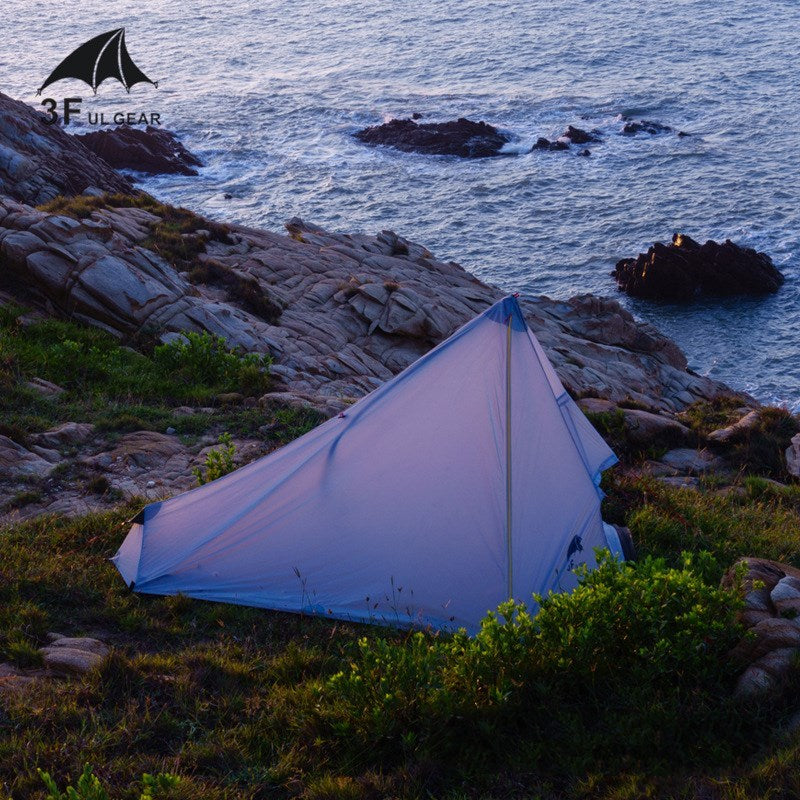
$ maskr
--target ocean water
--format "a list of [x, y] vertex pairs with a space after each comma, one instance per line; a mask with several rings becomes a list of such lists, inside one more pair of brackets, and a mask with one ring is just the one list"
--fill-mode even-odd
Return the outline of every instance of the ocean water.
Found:
[[[277, 229], [292, 215], [344, 232], [392, 229], [508, 290], [562, 297], [588, 292], [616, 297], [636, 316], [653, 323], [683, 346], [691, 367], [765, 399], [800, 407], [800, 44], [800, 4], [795, 0], [674, 0], [670, 3], [637, 0], [373, 2], [202, 0], [188, 4], [117, 0], [70, 2], [5, 1], [0, 45], [0, 91], [36, 105], [35, 89], [71, 48], [104, 31], [125, 25], [130, 56], [160, 86], [137, 85], [128, 96], [118, 83], [104, 82], [96, 97], [80, 82], [62, 81], [44, 92], [51, 97], [83, 96], [82, 111], [154, 111], [208, 164], [198, 178], [162, 177], [143, 181], [148, 191], [220, 219]], [[778, 294], [762, 298], [707, 300], [681, 305], [634, 301], [619, 295], [609, 273], [617, 259], [634, 255], [679, 230], [701, 240], [727, 238], [768, 252], [788, 279]], [[470, 161], [368, 148], [351, 138], [358, 128], [415, 112], [434, 122], [462, 116], [485, 120], [518, 136], [516, 156]], [[538, 136], [556, 137], [570, 124], [604, 130], [606, 139], [585, 159], [573, 153], [525, 152]], [[692, 136], [621, 137], [620, 113], [660, 121]]]

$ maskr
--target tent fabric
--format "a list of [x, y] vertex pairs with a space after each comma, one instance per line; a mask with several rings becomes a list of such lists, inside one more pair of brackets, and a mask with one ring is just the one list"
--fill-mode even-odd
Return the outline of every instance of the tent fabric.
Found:
[[125, 580], [143, 593], [170, 594], [366, 622], [475, 631], [486, 613], [511, 597], [530, 604], [532, 593], [567, 590], [577, 584], [573, 569], [582, 562], [594, 566], [593, 548], [607, 546], [600, 511], [600, 474], [617, 459], [567, 394], [526, 323], [515, 297], [507, 297], [467, 324], [397, 376], [338, 415], [283, 448], [206, 485], [144, 509], [113, 560]]

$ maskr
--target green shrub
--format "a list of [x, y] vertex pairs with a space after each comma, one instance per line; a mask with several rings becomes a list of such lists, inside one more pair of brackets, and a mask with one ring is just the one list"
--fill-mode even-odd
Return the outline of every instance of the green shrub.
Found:
[[[321, 711], [330, 736], [346, 749], [370, 747], [383, 759], [396, 761], [410, 750], [431, 757], [478, 758], [476, 750], [508, 747], [522, 728], [528, 737], [552, 740], [552, 757], [565, 745], [563, 725], [569, 722], [570, 734], [592, 739], [596, 725], [603, 726], [608, 745], [625, 748], [610, 720], [630, 736], [632, 724], [641, 748], [660, 730], [702, 730], [710, 708], [727, 696], [734, 676], [726, 655], [743, 633], [734, 616], [741, 603], [739, 596], [708, 579], [717, 570], [709, 556], [686, 557], [679, 568], [668, 567], [663, 560], [648, 558], [637, 565], [621, 564], [604, 553], [596, 570], [581, 572], [579, 585], [573, 592], [536, 598], [541, 610], [534, 618], [524, 606], [505, 603], [488, 615], [474, 639], [461, 632], [451, 637], [412, 634], [404, 641], [362, 638], [350, 659], [349, 668], [332, 676], [321, 690]], [[616, 719], [631, 712], [633, 705], [658, 711], [640, 711], [633, 722]], [[541, 708], [557, 709], [562, 721], [556, 724]]]
[[163, 370], [175, 375], [185, 376], [188, 381], [217, 385], [224, 390], [240, 390], [244, 382], [250, 390], [263, 391], [268, 386], [268, 373], [271, 357], [254, 354], [241, 355], [228, 347], [225, 338], [204, 332], [186, 332], [179, 338], [155, 348], [154, 361]]
[[229, 433], [224, 433], [219, 436], [218, 441], [221, 447], [211, 450], [206, 456], [204, 470], [198, 467], [193, 468], [192, 472], [195, 476], [199, 485], [203, 485], [231, 472], [236, 468], [234, 462], [236, 451], [235, 446]]
[[[37, 770], [48, 791], [46, 800], [111, 800], [109, 795], [93, 771], [93, 766], [86, 764], [76, 786], [67, 786], [62, 793], [54, 779], [46, 771]], [[146, 773], [142, 777], [142, 791], [138, 800], [152, 800], [167, 791], [179, 785], [180, 780], [177, 776], [167, 773], [161, 773], [154, 775]]]

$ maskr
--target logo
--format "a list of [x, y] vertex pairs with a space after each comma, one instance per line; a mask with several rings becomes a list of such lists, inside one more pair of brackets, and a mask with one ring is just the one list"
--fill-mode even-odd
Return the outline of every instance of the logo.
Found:
[[133, 85], [144, 82], [149, 83], [157, 88], [159, 82], [153, 81], [144, 74], [131, 59], [125, 44], [125, 31], [124, 27], [100, 35], [91, 39], [73, 51], [55, 68], [37, 91], [38, 96], [48, 86], [57, 81], [67, 78], [82, 80], [90, 86], [96, 95], [98, 86], [107, 78], [115, 78], [122, 84], [128, 93]]
[[[48, 86], [64, 79], [75, 79], [85, 82], [97, 96], [98, 87], [108, 79], [117, 80], [129, 94], [133, 86], [140, 83], [148, 83], [157, 88], [159, 83], [150, 79], [135, 63], [128, 52], [125, 41], [125, 28], [121, 27], [96, 36], [78, 47], [63, 59], [50, 74], [36, 92], [39, 97]], [[114, 124], [160, 124], [160, 115], [141, 112], [117, 113], [112, 116]], [[63, 98], [63, 111], [64, 125], [69, 124], [71, 117], [80, 115], [81, 97]], [[47, 125], [58, 121], [57, 100], [46, 98], [41, 103], [48, 111]], [[89, 112], [89, 124], [106, 124], [105, 114]]]

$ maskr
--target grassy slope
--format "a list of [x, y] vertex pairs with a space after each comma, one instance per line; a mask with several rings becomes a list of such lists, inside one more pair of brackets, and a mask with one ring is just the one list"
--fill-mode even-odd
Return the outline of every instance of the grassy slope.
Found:
[[[444, 796], [632, 798], [646, 796], [743, 798], [795, 796], [800, 792], [800, 738], [780, 733], [795, 709], [796, 680], [774, 704], [743, 708], [728, 701], [733, 673], [721, 658], [699, 659], [707, 675], [681, 675], [680, 664], [690, 662], [698, 643], [683, 653], [673, 629], [675, 600], [687, 605], [688, 625], [710, 626], [720, 597], [713, 592], [722, 570], [740, 555], [760, 555], [800, 564], [800, 492], [752, 479], [741, 480], [741, 492], [717, 493], [711, 480], [703, 492], [671, 489], [642, 478], [608, 479], [607, 515], [630, 524], [643, 555], [659, 556], [678, 567], [682, 550], [695, 553], [692, 569], [668, 574], [669, 592], [648, 594], [657, 581], [650, 576], [635, 585], [618, 577], [582, 596], [587, 605], [553, 609], [550, 637], [535, 629], [513, 639], [489, 638], [478, 649], [444, 638], [422, 637], [238, 607], [130, 594], [108, 560], [123, 538], [136, 501], [107, 513], [72, 519], [42, 518], [0, 530], [0, 659], [31, 667], [47, 631], [98, 634], [116, 647], [98, 674], [63, 682], [41, 682], [22, 695], [0, 698], [0, 790], [16, 798], [44, 796], [36, 767], [50, 771], [62, 782], [89, 761], [116, 798], [138, 797], [133, 785], [142, 772], [170, 771], [182, 775], [181, 787], [164, 796], [214, 798]], [[186, 434], [202, 433], [210, 419], [171, 417], [174, 405], [209, 402], [227, 385], [173, 379], [152, 357], [124, 350], [103, 334], [55, 321], [22, 330], [7, 312], [0, 326], [0, 421], [18, 437], [66, 419], [91, 420], [112, 430], [179, 424], [198, 426]], [[662, 612], [666, 651], [657, 642], [637, 660], [633, 628], [619, 628], [618, 621], [637, 617], [635, 602]], [[34, 374], [63, 384], [68, 390], [59, 400], [41, 400], [22, 386]], [[240, 407], [220, 424], [257, 426], [258, 412]], [[299, 435], [311, 421], [288, 418], [283, 438]], [[613, 667], [605, 677], [584, 672], [605, 660]], [[508, 680], [497, 673], [513, 664]], [[588, 640], [590, 656], [577, 657]]]

